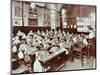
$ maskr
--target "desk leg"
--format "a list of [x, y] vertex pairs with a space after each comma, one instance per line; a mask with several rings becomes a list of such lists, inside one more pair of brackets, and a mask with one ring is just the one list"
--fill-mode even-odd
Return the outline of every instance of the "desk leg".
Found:
[[82, 68], [84, 63], [83, 62], [83, 53], [81, 51], [81, 60], [82, 66]]
[[90, 57], [90, 44], [87, 48], [87, 64], [89, 64], [89, 61], [88, 61]]

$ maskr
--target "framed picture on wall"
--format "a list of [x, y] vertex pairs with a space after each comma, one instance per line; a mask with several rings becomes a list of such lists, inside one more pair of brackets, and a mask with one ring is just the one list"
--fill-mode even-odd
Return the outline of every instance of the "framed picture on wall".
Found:
[[[12, 74], [32, 74], [37, 73], [56, 72], [64, 72], [77, 70], [95, 70], [96, 68], [96, 6], [94, 5], [89, 5], [73, 4], [61, 3], [43, 2], [31, 1], [11, 0], [12, 2], [12, 8], [16, 7], [15, 8], [15, 10], [13, 9], [10, 11], [12, 11], [12, 21], [12, 28], [11, 35], [12, 33], [11, 42], [11, 68], [12, 68], [11, 71]], [[15, 12], [15, 15], [13, 15], [14, 11], [13, 13], [14, 10]], [[21, 15], [22, 13], [22, 17]]]

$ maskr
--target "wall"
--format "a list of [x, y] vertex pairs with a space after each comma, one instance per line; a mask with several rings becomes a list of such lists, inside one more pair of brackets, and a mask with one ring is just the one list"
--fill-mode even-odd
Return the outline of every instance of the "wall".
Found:
[[38, 8], [38, 26], [42, 26], [43, 28], [44, 22], [44, 12], [45, 12], [43, 8]]
[[51, 22], [50, 26], [51, 24], [51, 29], [56, 29], [57, 25], [57, 12], [55, 11], [54, 10], [56, 10], [56, 5], [54, 4], [50, 4], [50, 8], [53, 9], [53, 10], [50, 10], [50, 24]]
[[[22, 2], [20, 2], [12, 1], [12, 25], [15, 26], [22, 26]], [[29, 8], [29, 4], [25, 3], [23, 3], [23, 11], [24, 9], [23, 13], [24, 25], [24, 26], [28, 26], [28, 16]], [[18, 16], [15, 15], [15, 8], [18, 7], [19, 7], [20, 10], [16, 10], [20, 12], [20, 15]], [[17, 25], [15, 22], [16, 20], [18, 23]]]
[[[23, 15], [18, 16], [20, 17], [15, 16], [15, 7], [18, 6], [19, 6], [21, 11], [22, 7], [21, 9], [21, 3], [18, 3], [14, 1], [12, 1], [12, 25], [17, 26], [22, 26], [22, 17], [21, 16]], [[18, 24], [14, 23], [17, 22], [18, 22]]]

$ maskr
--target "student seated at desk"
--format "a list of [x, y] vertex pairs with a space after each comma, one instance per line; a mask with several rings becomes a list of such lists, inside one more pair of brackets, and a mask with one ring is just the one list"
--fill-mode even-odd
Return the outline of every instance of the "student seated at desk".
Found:
[[49, 47], [49, 45], [46, 41], [45, 39], [43, 42], [43, 39], [41, 44], [44, 46], [41, 48], [46, 49], [50, 48]]
[[16, 45], [13, 45], [12, 50], [12, 58], [18, 59], [17, 58], [18, 49]]
[[49, 52], [54, 53], [60, 50], [58, 46], [53, 46], [49, 51]]
[[26, 54], [27, 50], [28, 52], [27, 45], [25, 42], [25, 40], [23, 40], [22, 39], [21, 44], [19, 48], [19, 51], [23, 51], [24, 54]]
[[24, 60], [26, 64], [31, 64], [32, 61], [30, 56], [29, 55], [27, 51], [26, 54], [24, 56]]
[[49, 56], [50, 55], [48, 51], [44, 50], [40, 50], [39, 52], [38, 50], [38, 56], [41, 58], [39, 59], [43, 59]]
[[88, 45], [88, 43], [86, 37], [83, 37], [83, 44]]
[[89, 39], [91, 39], [95, 38], [95, 31], [92, 30], [94, 29], [90, 29], [89, 32], [90, 32], [88, 36]]
[[42, 33], [38, 30], [37, 33], [39, 35]]
[[29, 35], [33, 35], [34, 34], [32, 30], [30, 30], [28, 34]]
[[32, 66], [31, 68], [32, 60], [29, 54], [27, 53], [29, 52], [27, 52], [24, 57], [25, 64], [28, 68], [28, 71], [31, 72], [32, 72]]
[[40, 44], [39, 40], [35, 39], [32, 39], [32, 46], [39, 46], [39, 42]]
[[16, 45], [13, 45], [12, 49], [12, 53], [16, 53], [17, 52], [17, 48]]
[[59, 42], [60, 50], [65, 51], [66, 51], [66, 54], [68, 54], [68, 50], [66, 49], [64, 45], [65, 45], [65, 41], [63, 40], [61, 40], [60, 44]]
[[78, 36], [77, 35], [73, 37], [73, 42], [76, 43], [78, 42]]
[[14, 40], [13, 41], [13, 45], [16, 44], [16, 45], [22, 42], [20, 41], [18, 36], [15, 36]]
[[29, 46], [31, 46], [32, 37], [29, 35], [28, 35], [25, 41], [27, 42], [25, 43]]
[[19, 30], [16, 35], [18, 36], [22, 36], [23, 34], [24, 33]]
[[20, 65], [24, 64], [24, 53], [20, 50], [18, 53], [18, 60], [20, 61], [18, 61]]

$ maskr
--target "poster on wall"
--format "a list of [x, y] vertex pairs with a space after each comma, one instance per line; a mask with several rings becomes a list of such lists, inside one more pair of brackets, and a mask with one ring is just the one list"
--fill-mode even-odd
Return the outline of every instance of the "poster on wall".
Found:
[[[12, 34], [11, 41], [11, 74], [32, 74], [37, 73], [56, 72], [64, 72], [77, 70], [95, 70], [96, 68], [96, 21], [96, 6], [92, 5], [86, 5], [61, 3], [43, 2], [31, 1], [11, 0], [12, 2], [12, 7], [13, 9], [11, 10], [12, 14], [11, 19], [12, 17], [12, 27], [11, 36]], [[14, 10], [16, 14], [14, 16], [13, 14]], [[15, 7], [18, 6], [18, 8]]]

